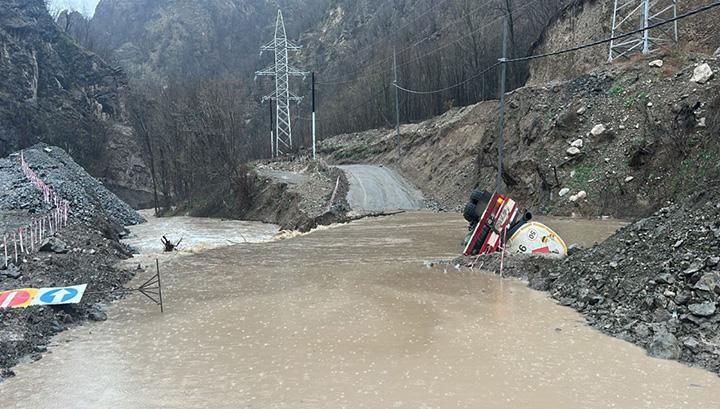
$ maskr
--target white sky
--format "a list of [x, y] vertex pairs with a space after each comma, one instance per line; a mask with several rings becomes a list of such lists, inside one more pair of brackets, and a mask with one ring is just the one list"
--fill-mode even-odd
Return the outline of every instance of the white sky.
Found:
[[100, 0], [50, 0], [50, 7], [56, 9], [69, 9], [76, 10], [84, 14], [89, 17], [93, 15], [96, 7]]

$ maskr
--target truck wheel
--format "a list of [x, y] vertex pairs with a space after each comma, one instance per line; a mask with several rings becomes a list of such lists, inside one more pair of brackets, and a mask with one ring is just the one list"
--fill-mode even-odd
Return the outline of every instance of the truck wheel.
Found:
[[476, 205], [472, 203], [467, 203], [463, 212], [463, 217], [464, 215], [465, 220], [472, 224], [475, 224], [479, 222], [480, 218], [477, 214]]
[[490, 201], [491, 197], [489, 193], [485, 191], [481, 190], [478, 189], [473, 191], [470, 197], [470, 202], [476, 205], [479, 203], [486, 203]]

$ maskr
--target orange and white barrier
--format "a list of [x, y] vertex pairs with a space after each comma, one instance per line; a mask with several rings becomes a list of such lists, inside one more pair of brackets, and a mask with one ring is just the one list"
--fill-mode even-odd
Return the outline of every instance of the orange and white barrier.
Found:
[[[63, 199], [48, 186], [30, 167], [24, 157], [24, 152], [20, 153], [20, 166], [28, 180], [42, 192], [44, 202], [52, 207], [50, 213], [42, 216], [33, 218], [28, 226], [18, 228], [10, 234], [3, 234], [4, 265], [7, 267], [10, 259], [14, 258], [16, 264], [21, 254], [29, 254], [35, 251], [45, 237], [55, 234], [63, 228], [67, 226], [70, 209], [70, 205], [68, 201]], [[8, 245], [11, 241], [12, 243], [14, 254], [9, 252]]]

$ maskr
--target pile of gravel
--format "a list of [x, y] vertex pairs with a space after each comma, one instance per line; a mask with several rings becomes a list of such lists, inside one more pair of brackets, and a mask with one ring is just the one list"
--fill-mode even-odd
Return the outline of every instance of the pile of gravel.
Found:
[[[504, 274], [526, 279], [532, 288], [547, 291], [562, 304], [576, 309], [584, 314], [592, 326], [604, 332], [644, 347], [651, 356], [668, 359], [676, 359], [720, 373], [720, 191], [713, 189], [698, 193], [681, 204], [673, 204], [620, 230], [604, 242], [589, 249], [580, 251], [561, 261], [513, 257], [506, 261]], [[483, 262], [483, 269], [494, 269], [498, 268], [497, 255], [482, 257], [476, 266]], [[476, 259], [457, 259], [454, 263], [468, 265]]]
[[[139, 224], [145, 221], [137, 212], [92, 177], [65, 152], [60, 148], [39, 144], [24, 150], [25, 159], [40, 178], [64, 199], [70, 202], [72, 218], [88, 223], [98, 216], [103, 215], [110, 220], [123, 226]], [[8, 157], [0, 160], [0, 189], [4, 192], [0, 199], [0, 212], [4, 213], [18, 211], [31, 214], [42, 213], [50, 209], [43, 201], [41, 192], [27, 180], [20, 167], [19, 154], [13, 154]]]

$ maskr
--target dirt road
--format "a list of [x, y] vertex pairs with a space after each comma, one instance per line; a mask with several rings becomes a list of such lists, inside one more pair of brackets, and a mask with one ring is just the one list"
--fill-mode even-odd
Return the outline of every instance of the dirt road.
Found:
[[338, 167], [346, 172], [350, 185], [347, 200], [353, 210], [360, 211], [409, 210], [422, 209], [424, 204], [422, 193], [394, 171], [385, 167], [370, 165], [346, 165]]
[[[1, 407], [30, 408], [174, 408], [197, 407], [232, 408], [465, 408], [552, 409], [720, 407], [720, 377], [676, 362], [648, 358], [642, 349], [589, 328], [580, 314], [551, 302], [544, 293], [532, 291], [523, 284], [476, 271], [426, 266], [422, 261], [455, 256], [467, 224], [457, 215], [423, 212], [371, 219], [321, 230], [292, 240], [228, 247], [161, 261], [166, 300], [165, 315], [137, 295], [112, 306], [107, 322], [76, 328], [60, 335], [40, 361], [16, 366], [17, 377], [0, 384]], [[603, 221], [577, 221], [575, 233], [605, 228]]]

